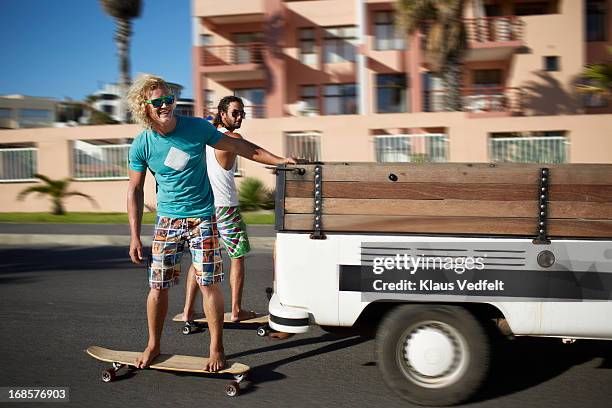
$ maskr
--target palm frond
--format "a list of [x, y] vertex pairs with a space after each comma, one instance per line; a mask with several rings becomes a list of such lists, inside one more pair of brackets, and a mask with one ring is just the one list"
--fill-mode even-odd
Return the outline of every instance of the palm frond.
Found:
[[99, 0], [105, 12], [111, 16], [118, 19], [131, 19], [139, 17], [141, 12], [142, 6], [141, 0]]
[[45, 185], [38, 185], [36, 186], [32, 186], [25, 189], [20, 192], [17, 197], [18, 200], [21, 201], [29, 194], [31, 193], [48, 194], [50, 193], [50, 187]]
[[80, 196], [86, 198], [93, 206], [98, 208], [99, 206], [98, 204], [93, 197], [90, 196], [84, 193], [79, 192], [75, 191], [71, 191], [64, 194], [65, 197], [72, 196]]

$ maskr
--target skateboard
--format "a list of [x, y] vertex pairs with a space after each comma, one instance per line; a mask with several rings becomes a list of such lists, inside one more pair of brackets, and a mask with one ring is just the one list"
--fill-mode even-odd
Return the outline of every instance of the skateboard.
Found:
[[[269, 315], [257, 314], [255, 318], [243, 320], [238, 322], [231, 321], [231, 313], [224, 313], [224, 325], [231, 326], [257, 326], [257, 335], [263, 337], [270, 333], [270, 329], [268, 325]], [[182, 313], [181, 313], [174, 316], [172, 320], [176, 322], [185, 323], [181, 330], [182, 334], [187, 335], [194, 333], [195, 331], [202, 330], [206, 327], [208, 321], [205, 315], [197, 315], [195, 319], [185, 322], [182, 318]]]
[[[176, 371], [208, 374], [215, 375], [232, 375], [235, 379], [225, 386], [225, 394], [231, 397], [239, 395], [240, 391], [240, 383], [246, 380], [250, 367], [244, 364], [228, 361], [226, 368], [217, 372], [205, 371], [203, 367], [209, 359], [201, 357], [183, 355], [161, 354], [150, 364], [148, 368], [165, 371]], [[101, 377], [103, 382], [112, 382], [116, 377], [119, 370], [124, 367], [135, 367], [135, 360], [141, 353], [137, 352], [112, 350], [96, 346], [91, 346], [85, 352], [97, 360], [112, 363], [112, 368], [104, 369]]]

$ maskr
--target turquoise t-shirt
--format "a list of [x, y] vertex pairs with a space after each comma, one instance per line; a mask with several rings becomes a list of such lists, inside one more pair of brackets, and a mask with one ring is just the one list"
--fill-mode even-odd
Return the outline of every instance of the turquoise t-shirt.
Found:
[[205, 145], [215, 145], [223, 135], [216, 130], [214, 126], [204, 119], [184, 116], [176, 116], [177, 122], [176, 127], [170, 134], [162, 135], [153, 130], [145, 130], [140, 133], [133, 142], [129, 151], [129, 168], [135, 171], [142, 172], [149, 168], [153, 173], [158, 184], [157, 201], [157, 215], [175, 218], [196, 218], [214, 215], [215, 210], [213, 194], [207, 174]]

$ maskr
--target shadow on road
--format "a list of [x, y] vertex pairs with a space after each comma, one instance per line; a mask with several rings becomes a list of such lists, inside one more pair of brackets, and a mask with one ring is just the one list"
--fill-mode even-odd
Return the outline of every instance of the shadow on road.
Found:
[[332, 342], [332, 343], [313, 350], [302, 353], [254, 367], [251, 370], [251, 377], [252, 385], [246, 392], [254, 392], [257, 388], [257, 384], [284, 379], [286, 375], [273, 371], [278, 367], [297, 361], [324, 354], [348, 348], [370, 340], [370, 337], [355, 336], [348, 338], [342, 336], [331, 334], [325, 334], [320, 337], [300, 339], [280, 343], [276, 345], [250, 350], [230, 355], [227, 359], [236, 359], [248, 355], [275, 351], [303, 346]]
[[[130, 262], [127, 247], [112, 246], [100, 247], [59, 247], [31, 248], [4, 247], [0, 249], [0, 257], [3, 261], [3, 267], [0, 273], [0, 283], [7, 282], [5, 279], [1, 279], [1, 275], [26, 272], [37, 272], [79, 270], [90, 270], [138, 267]], [[145, 248], [147, 254], [150, 248]]]
[[562, 374], [571, 368], [599, 358], [604, 359], [596, 368], [601, 369], [612, 369], [612, 343], [608, 341], [580, 340], [574, 344], [564, 345], [560, 339], [546, 338], [518, 338], [515, 340], [501, 344], [495, 349], [493, 366], [486, 384], [481, 391], [471, 402], [489, 400], [531, 388], [548, 381]]

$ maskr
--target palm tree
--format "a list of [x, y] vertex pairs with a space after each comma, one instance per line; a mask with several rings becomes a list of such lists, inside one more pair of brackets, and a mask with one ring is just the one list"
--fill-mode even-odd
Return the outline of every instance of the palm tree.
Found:
[[432, 71], [440, 73], [445, 90], [444, 106], [446, 111], [457, 111], [463, 109], [461, 90], [462, 60], [468, 46], [464, 24], [462, 19], [464, 0], [399, 0], [395, 3], [399, 26], [406, 30], [409, 35], [413, 34], [419, 29], [426, 34], [426, 52], [427, 58], [431, 65]]
[[[601, 94], [608, 98], [612, 96], [612, 64], [606, 63], [601, 63], [597, 64], [591, 64], [586, 66], [581, 76], [588, 81], [588, 84], [583, 84], [577, 85], [577, 89], [581, 92], [593, 94]], [[608, 46], [608, 52], [612, 61], [612, 46]]]
[[121, 99], [119, 105], [119, 118], [122, 123], [127, 122], [127, 112], [124, 100], [130, 83], [131, 83], [130, 72], [129, 47], [132, 32], [131, 25], [131, 20], [140, 16], [142, 3], [141, 0], [99, 0], [105, 12], [114, 18], [116, 22], [116, 32], [114, 37], [117, 47], [119, 59], [119, 72], [120, 70], [119, 84], [121, 91]]
[[36, 193], [49, 195], [53, 203], [53, 209], [52, 213], [56, 215], [65, 215], [65, 210], [63, 202], [66, 197], [73, 196], [80, 196], [88, 199], [95, 207], [97, 204], [93, 198], [86, 194], [75, 191], [68, 191], [68, 186], [70, 182], [69, 178], [58, 180], [53, 180], [46, 176], [39, 174], [33, 175], [47, 184], [28, 187], [20, 192], [17, 199], [21, 201], [30, 193]]

